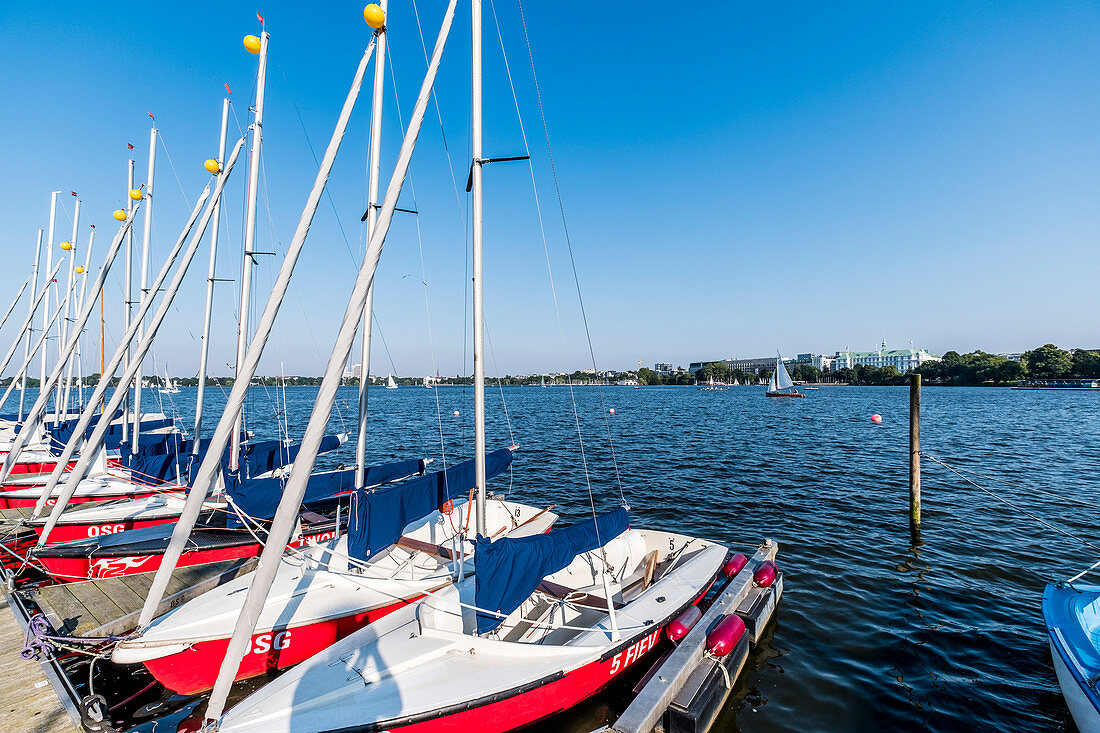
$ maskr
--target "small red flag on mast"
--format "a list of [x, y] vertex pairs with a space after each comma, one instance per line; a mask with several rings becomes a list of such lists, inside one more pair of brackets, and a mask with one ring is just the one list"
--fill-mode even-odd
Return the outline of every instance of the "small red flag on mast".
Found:
[[148, 116], [155, 121], [155, 118], [152, 112], [151, 111], [147, 111]]
[[75, 191], [71, 191], [71, 195], [74, 197], [77, 197], [77, 193]]
[[225, 83], [225, 87], [227, 94], [231, 94], [231, 90], [228, 84], [229, 83]]
[[133, 144], [129, 144], [128, 142], [127, 146], [129, 150], [133, 150], [134, 148]]
[[261, 25], [265, 25], [265, 22], [263, 16], [257, 11], [256, 13], [257, 17], [261, 23]]

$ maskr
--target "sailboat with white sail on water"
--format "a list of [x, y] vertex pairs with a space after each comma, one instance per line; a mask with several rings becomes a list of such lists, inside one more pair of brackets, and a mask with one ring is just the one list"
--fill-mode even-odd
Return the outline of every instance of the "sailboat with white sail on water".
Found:
[[772, 373], [767, 389], [766, 396], [771, 397], [805, 397], [805, 395], [797, 390], [786, 369], [781, 356], [777, 355], [775, 368]]
[[392, 374], [387, 376], [386, 389], [397, 389], [398, 386]]

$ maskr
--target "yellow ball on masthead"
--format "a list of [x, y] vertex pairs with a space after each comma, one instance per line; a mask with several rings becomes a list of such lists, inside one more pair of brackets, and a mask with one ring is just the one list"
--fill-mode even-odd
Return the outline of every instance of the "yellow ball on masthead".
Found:
[[129, 197], [135, 201], [140, 200], [144, 197], [140, 189], [131, 189], [129, 192]]
[[261, 39], [254, 35], [246, 35], [243, 40], [243, 45], [248, 52], [255, 55], [259, 53], [261, 48]]
[[376, 30], [383, 28], [385, 24], [385, 14], [379, 5], [373, 3], [367, 5], [364, 9], [364, 20], [370, 27]]
[[207, 159], [204, 164], [205, 169], [212, 174], [217, 174], [221, 169], [219, 162], [215, 159]]
[[83, 266], [77, 266], [74, 270], [76, 274], [84, 274], [85, 270]]
[[113, 213], [113, 217], [117, 220], [121, 222], [126, 220], [127, 216], [126, 212], [122, 209], [118, 209]]
[[60, 248], [63, 250], [67, 251], [72, 249], [72, 244], [68, 241], [64, 241], [60, 243]]

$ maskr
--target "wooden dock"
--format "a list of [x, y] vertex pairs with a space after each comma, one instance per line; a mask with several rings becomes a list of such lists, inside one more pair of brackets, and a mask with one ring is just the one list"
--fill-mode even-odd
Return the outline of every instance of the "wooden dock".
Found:
[[[774, 587], [759, 588], [753, 584], [753, 573], [763, 562], [775, 559], [779, 544], [768, 539], [724, 589], [692, 629], [647, 677], [634, 700], [613, 725], [603, 730], [608, 733], [647, 733], [664, 730], [663, 722], [671, 705], [684, 705], [702, 686], [702, 679], [718, 671], [716, 666], [722, 663], [705, 655], [706, 637], [711, 628], [725, 615], [735, 613], [744, 616], [751, 614], [755, 616], [746, 626], [746, 641], [757, 643], [760, 631], [774, 613], [782, 588], [782, 575], [778, 576]], [[709, 714], [698, 720], [701, 731], [707, 728], [732, 689], [723, 684], [721, 690], [709, 701]], [[743, 656], [735, 665], [731, 676], [735, 679], [744, 661]]]
[[[39, 610], [50, 623], [52, 635], [98, 637], [124, 633], [134, 628], [155, 574], [141, 574], [14, 590], [4, 590], [0, 617], [0, 731], [26, 731], [30, 733], [52, 733], [80, 729], [79, 695], [54, 659], [39, 662], [23, 660], [20, 655], [29, 619]], [[158, 608], [159, 615], [211, 589], [251, 571], [257, 564], [255, 557], [177, 569], [172, 575], [163, 600]]]
[[50, 663], [24, 660], [18, 652], [24, 645], [25, 618], [21, 609], [13, 606], [11, 597], [5, 591], [0, 598], [0, 690], [0, 731], [25, 731], [29, 733], [71, 733], [79, 728], [79, 714], [61, 679]]

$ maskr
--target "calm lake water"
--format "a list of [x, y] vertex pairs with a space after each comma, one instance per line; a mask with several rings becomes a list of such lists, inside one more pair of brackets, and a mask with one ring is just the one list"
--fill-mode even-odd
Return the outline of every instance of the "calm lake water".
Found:
[[[490, 488], [530, 504], [554, 504], [565, 522], [588, 516], [587, 475], [600, 510], [618, 505], [620, 480], [635, 524], [709, 537], [749, 554], [765, 536], [779, 541], [786, 596], [766, 641], [755, 649], [716, 730], [767, 731], [1004, 731], [1074, 730], [1054, 676], [1039, 608], [1044, 583], [1076, 573], [1098, 558], [927, 460], [923, 476], [924, 544], [911, 547], [907, 524], [907, 388], [821, 388], [801, 400], [770, 400], [754, 386], [707, 392], [691, 388], [576, 388], [576, 413], [567, 387], [490, 390], [487, 407], [489, 448], [518, 443], [521, 447], [511, 472], [493, 481]], [[926, 454], [1015, 484], [977, 479], [999, 496], [1079, 536], [1096, 540], [1094, 513], [1041, 492], [1100, 502], [1096, 470], [1100, 449], [1100, 394], [925, 387], [921, 441]], [[371, 390], [369, 457], [376, 462], [415, 455], [452, 460], [472, 454], [472, 392], [466, 388], [425, 389]], [[589, 731], [613, 719], [626, 699], [618, 688], [539, 730]], [[276, 391], [258, 387], [249, 409], [249, 427], [262, 437], [275, 437]], [[288, 388], [286, 418], [293, 438], [302, 435], [315, 389]], [[354, 432], [355, 389], [346, 388], [331, 427]], [[185, 390], [163, 408], [190, 421], [193, 390]], [[353, 462], [354, 437], [322, 465]], [[220, 415], [221, 393], [209, 389], [208, 415]], [[884, 416], [881, 426], [869, 422], [873, 412]]]

